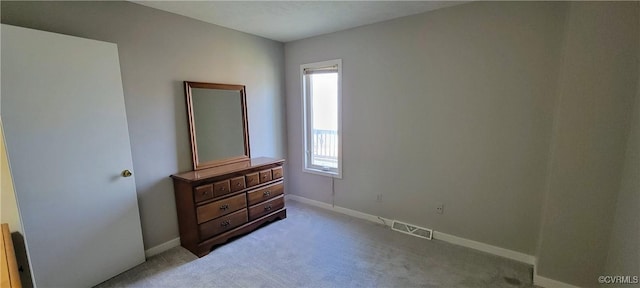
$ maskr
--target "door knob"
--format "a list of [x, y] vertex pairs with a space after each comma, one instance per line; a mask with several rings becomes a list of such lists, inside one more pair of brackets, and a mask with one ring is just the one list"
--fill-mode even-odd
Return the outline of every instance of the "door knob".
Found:
[[126, 169], [127, 170], [123, 170], [121, 173], [121, 176], [124, 177], [128, 177], [132, 176], [132, 172], [130, 170]]

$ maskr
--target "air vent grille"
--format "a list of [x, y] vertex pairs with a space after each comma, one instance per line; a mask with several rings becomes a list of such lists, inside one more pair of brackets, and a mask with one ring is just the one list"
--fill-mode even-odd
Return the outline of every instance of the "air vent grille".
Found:
[[414, 236], [430, 240], [432, 239], [432, 229], [425, 228], [394, 220], [392, 224], [391, 229], [396, 231]]

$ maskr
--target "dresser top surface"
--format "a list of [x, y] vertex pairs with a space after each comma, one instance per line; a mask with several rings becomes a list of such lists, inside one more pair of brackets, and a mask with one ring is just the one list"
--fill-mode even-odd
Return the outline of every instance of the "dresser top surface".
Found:
[[258, 158], [252, 158], [247, 161], [236, 163], [215, 167], [205, 169], [196, 171], [192, 171], [171, 175], [172, 178], [182, 180], [182, 181], [193, 182], [207, 179], [209, 178], [250, 169], [272, 164], [279, 164], [284, 163], [285, 159], [264, 157], [260, 157]]

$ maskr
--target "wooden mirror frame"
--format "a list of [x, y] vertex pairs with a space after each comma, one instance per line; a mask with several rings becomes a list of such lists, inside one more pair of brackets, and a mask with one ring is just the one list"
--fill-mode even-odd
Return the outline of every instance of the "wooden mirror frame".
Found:
[[[222, 84], [184, 81], [185, 92], [187, 104], [187, 109], [190, 139], [193, 163], [193, 169], [198, 170], [251, 160], [250, 158], [249, 136], [246, 103], [246, 91], [244, 85]], [[242, 121], [244, 140], [244, 155], [241, 155], [223, 159], [218, 159], [200, 163], [198, 155], [196, 133], [194, 120], [192, 92], [192, 88], [212, 89], [237, 91], [240, 93], [241, 101]]]

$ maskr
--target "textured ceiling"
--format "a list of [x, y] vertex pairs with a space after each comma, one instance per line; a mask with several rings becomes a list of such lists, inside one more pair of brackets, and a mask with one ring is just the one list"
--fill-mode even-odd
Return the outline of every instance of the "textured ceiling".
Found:
[[464, 3], [456, 1], [131, 1], [142, 5], [174, 13], [229, 28], [282, 42], [287, 42], [383, 21]]

